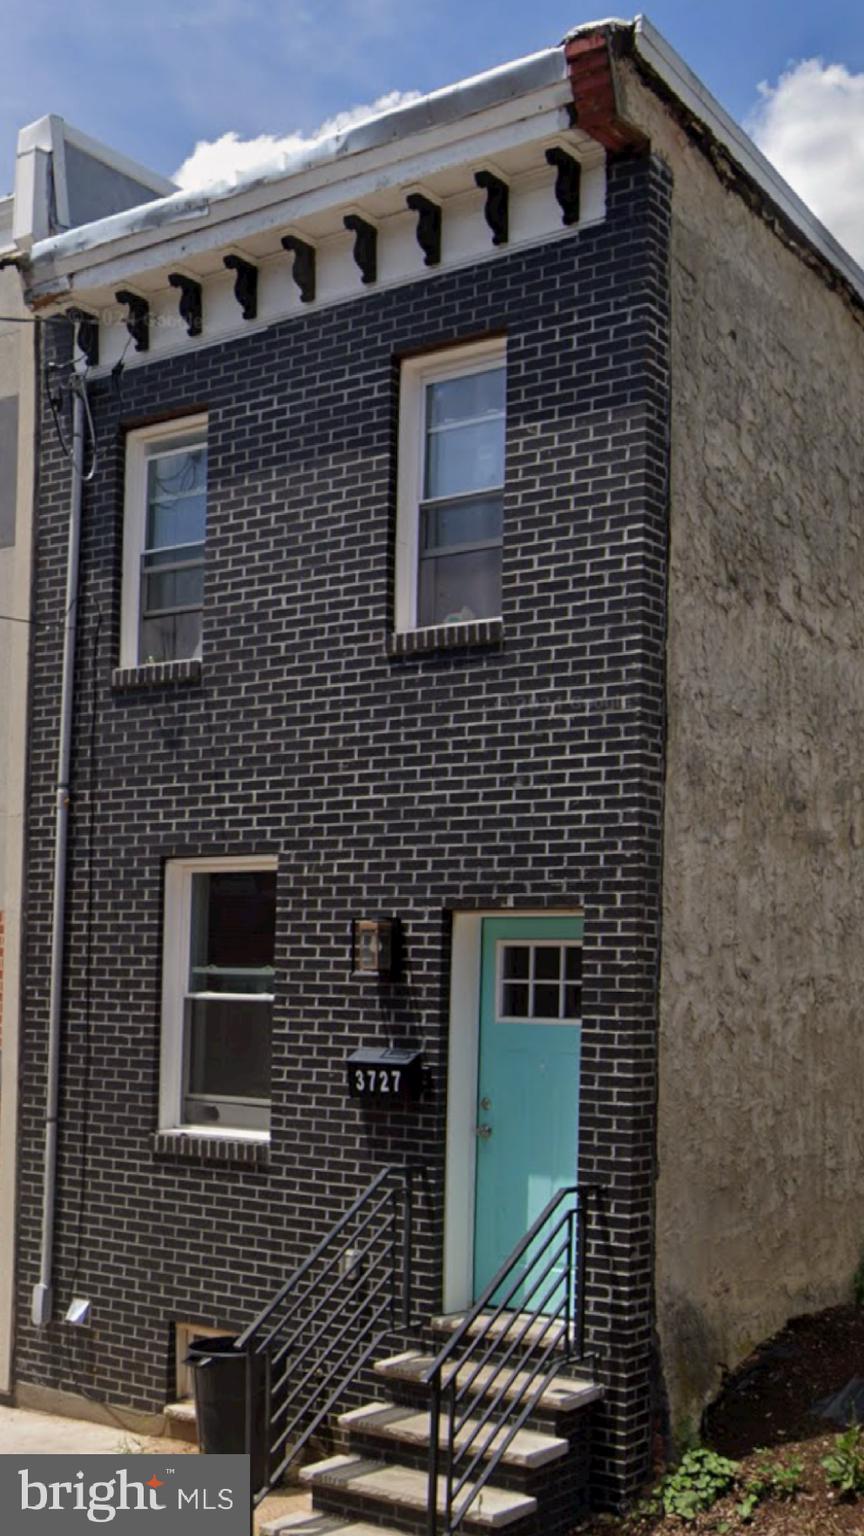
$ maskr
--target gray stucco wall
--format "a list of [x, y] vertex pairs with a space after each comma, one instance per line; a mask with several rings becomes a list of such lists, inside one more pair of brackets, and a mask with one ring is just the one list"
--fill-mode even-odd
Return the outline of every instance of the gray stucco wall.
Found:
[[668, 688], [656, 1284], [662, 1363], [675, 1430], [690, 1426], [728, 1368], [792, 1315], [845, 1299], [864, 1246], [864, 1051], [860, 1037], [864, 984], [864, 563], [861, 496], [864, 441], [864, 331], [846, 306], [723, 185], [657, 101], [628, 74], [629, 112], [651, 130], [652, 146], [671, 161], [675, 179], [671, 257], [673, 387]]

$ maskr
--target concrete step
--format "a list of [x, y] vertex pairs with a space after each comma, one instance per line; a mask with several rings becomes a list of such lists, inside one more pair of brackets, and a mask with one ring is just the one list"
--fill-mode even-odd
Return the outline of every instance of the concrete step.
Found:
[[295, 1513], [276, 1518], [260, 1525], [260, 1536], [403, 1536], [400, 1532], [390, 1528], [359, 1521], [350, 1521], [337, 1516], [312, 1513], [302, 1514]]
[[190, 1397], [167, 1405], [164, 1411], [167, 1433], [174, 1439], [197, 1443], [198, 1437], [196, 1413], [194, 1401]]
[[[587, 1377], [568, 1377], [560, 1375], [554, 1377], [538, 1401], [537, 1411], [552, 1413], [571, 1412], [602, 1398], [603, 1389]], [[434, 1364], [434, 1357], [414, 1351], [410, 1351], [376, 1362], [374, 1370], [385, 1379], [417, 1386], [423, 1384], [426, 1374]], [[498, 1389], [507, 1373], [497, 1376], [497, 1367], [492, 1365], [481, 1368], [473, 1385], [476, 1391], [491, 1385]], [[529, 1382], [528, 1373], [517, 1373], [506, 1394], [508, 1398], [516, 1397]], [[470, 1365], [461, 1368], [456, 1375], [457, 1386], [462, 1386], [468, 1381], [476, 1368]], [[445, 1382], [449, 1380], [445, 1366], [444, 1374]]]
[[[340, 1415], [339, 1422], [341, 1428], [380, 1440], [384, 1444], [421, 1449], [428, 1447], [430, 1434], [430, 1414], [391, 1404], [372, 1403]], [[518, 1431], [502, 1456], [502, 1464], [529, 1469], [541, 1467], [566, 1455], [569, 1443], [563, 1439], [523, 1428]], [[477, 1420], [468, 1420], [456, 1438], [457, 1448], [465, 1443], [477, 1427]], [[497, 1432], [484, 1453], [488, 1457], [494, 1453], [506, 1437], [506, 1428]], [[493, 1425], [483, 1425], [472, 1449], [472, 1455], [492, 1433]], [[445, 1445], [447, 1438], [447, 1425], [441, 1420], [439, 1442]]]
[[[526, 1321], [524, 1314], [513, 1311], [506, 1311], [497, 1316], [490, 1312], [480, 1314], [468, 1328], [468, 1335], [474, 1337], [487, 1330], [490, 1338], [501, 1344], [512, 1344], [520, 1333]], [[541, 1318], [530, 1323], [520, 1341], [520, 1346], [542, 1342], [543, 1349], [553, 1344], [557, 1348], [564, 1348], [568, 1341], [568, 1326], [560, 1321], [554, 1323]], [[434, 1333], [450, 1336], [461, 1327], [467, 1314], [456, 1313], [432, 1317], [429, 1325]]]
[[[300, 1479], [312, 1488], [314, 1499], [328, 1492], [372, 1502], [398, 1524], [399, 1510], [421, 1514], [426, 1510], [428, 1480], [425, 1471], [366, 1460], [356, 1456], [342, 1454], [301, 1470]], [[465, 1517], [466, 1523], [477, 1529], [499, 1530], [537, 1512], [537, 1502], [534, 1498], [487, 1485]], [[445, 1479], [438, 1479], [438, 1508], [443, 1511], [445, 1496]]]

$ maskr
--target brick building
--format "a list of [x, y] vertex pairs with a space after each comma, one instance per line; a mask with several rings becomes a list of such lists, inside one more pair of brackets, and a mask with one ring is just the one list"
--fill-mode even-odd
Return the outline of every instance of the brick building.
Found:
[[[352, 1453], [321, 1468], [315, 1489], [322, 1508], [412, 1525], [427, 1465], [415, 1418], [442, 1338], [471, 1368], [505, 1357], [504, 1434], [524, 1419], [538, 1440], [512, 1442], [483, 1493], [502, 1517], [565, 1530], [580, 1499], [620, 1502], [649, 1471], [652, 1429], [681, 1429], [715, 1387], [718, 1371], [792, 1311], [837, 1298], [853, 1272], [864, 1214], [853, 1131], [863, 1069], [854, 1042], [861, 735], [856, 389], [862, 373], [861, 274], [645, 21], [578, 28], [566, 43], [372, 121], [229, 190], [178, 194], [34, 243], [21, 266], [41, 314], [76, 312], [99, 463], [83, 494], [53, 1243], [41, 1236], [53, 838], [50, 811], [61, 691], [60, 632], [40, 627], [34, 651], [25, 1071], [22, 1085], [18, 1399], [44, 1405], [86, 1396], [156, 1416], [183, 1390], [185, 1341], [198, 1331], [243, 1332], [304, 1260], [311, 1265], [250, 1343], [273, 1362], [274, 1466], [323, 1406], [378, 1402], [341, 1426]], [[36, 615], [62, 612], [71, 475], [63, 444], [46, 433], [41, 464]], [[458, 1323], [509, 1261], [498, 1297], [532, 1327]], [[413, 1464], [415, 1492], [388, 1501], [378, 1463]], [[464, 1500], [501, 1442], [455, 1458]], [[85, 1328], [62, 1320], [73, 1295], [91, 1302]], [[519, 1244], [548, 1201], [557, 1202], [532, 1246]], [[49, 351], [62, 364], [64, 331], [50, 328]], [[302, 1364], [311, 1407], [292, 1396]], [[329, 1323], [316, 1355], [315, 1305]]]

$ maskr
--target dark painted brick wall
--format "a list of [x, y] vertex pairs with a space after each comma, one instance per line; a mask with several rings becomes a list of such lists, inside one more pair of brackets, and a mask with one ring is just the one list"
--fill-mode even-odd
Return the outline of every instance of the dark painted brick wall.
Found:
[[[591, 1336], [610, 1393], [597, 1430], [597, 1488], [606, 1499], [632, 1488], [647, 1466], [650, 1415], [652, 1206], [665, 622], [668, 176], [660, 164], [636, 157], [610, 164], [608, 220], [571, 238], [300, 317], [238, 340], [146, 366], [92, 387], [102, 461], [85, 503], [76, 720], [57, 1245], [58, 1316], [73, 1292], [94, 1298], [93, 1334], [29, 1325], [29, 1299], [38, 1264], [53, 807], [69, 470], [47, 432], [39, 520], [21, 1188], [21, 1270], [17, 1377], [154, 1410], [174, 1393], [170, 1330], [173, 1318], [241, 1326], [382, 1162], [421, 1154], [429, 1173], [416, 1250], [421, 1299], [430, 1312], [440, 1304], [442, 1180], [447, 1040], [448, 908], [585, 905], [586, 919], [581, 1177], [606, 1186], [589, 1265]], [[278, 970], [271, 1167], [255, 1169], [156, 1154], [162, 863], [175, 855], [278, 853]], [[385, 654], [391, 607], [398, 354], [502, 330], [508, 335], [508, 449], [502, 646], [395, 659]], [[147, 692], [111, 689], [119, 629], [123, 428], [163, 412], [209, 410], [210, 476], [203, 678], [199, 683]], [[345, 1099], [343, 1061], [350, 1048], [380, 1041], [423, 1046], [435, 1077], [432, 1097], [418, 1110], [366, 1112]], [[389, 997], [347, 975], [349, 919], [381, 909], [404, 919], [408, 975]]]

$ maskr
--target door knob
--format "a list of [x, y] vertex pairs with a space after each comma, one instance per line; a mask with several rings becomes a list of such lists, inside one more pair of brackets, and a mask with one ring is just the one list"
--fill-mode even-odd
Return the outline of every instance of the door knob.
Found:
[[479, 1125], [475, 1127], [475, 1134], [479, 1139], [487, 1140], [492, 1136], [492, 1127], [489, 1125]]

